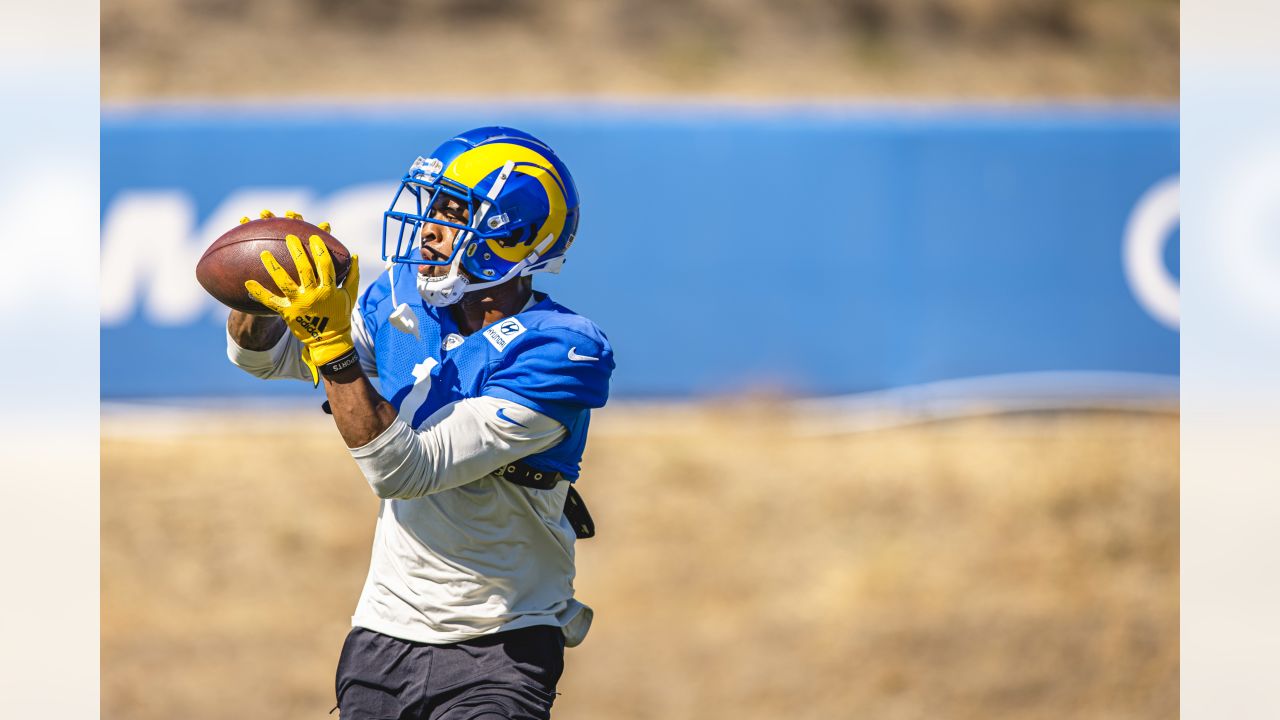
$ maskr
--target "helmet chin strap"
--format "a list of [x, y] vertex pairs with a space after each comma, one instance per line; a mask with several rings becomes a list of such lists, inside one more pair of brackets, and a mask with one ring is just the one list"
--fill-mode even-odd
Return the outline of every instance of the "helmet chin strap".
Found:
[[489, 288], [504, 283], [521, 274], [527, 268], [536, 263], [543, 253], [548, 250], [555, 240], [555, 235], [548, 234], [539, 245], [524, 258], [516, 263], [501, 277], [491, 281], [479, 282], [470, 282], [465, 288], [463, 292], [470, 292], [476, 290]]
[[444, 307], [457, 303], [466, 293], [490, 288], [502, 284], [519, 275], [524, 269], [537, 262], [538, 258], [554, 243], [555, 236], [549, 233], [540, 244], [523, 259], [516, 263], [501, 277], [491, 281], [475, 282], [461, 274], [460, 264], [462, 253], [458, 253], [447, 275], [443, 277], [429, 277], [417, 274], [417, 287], [425, 302], [436, 307]]

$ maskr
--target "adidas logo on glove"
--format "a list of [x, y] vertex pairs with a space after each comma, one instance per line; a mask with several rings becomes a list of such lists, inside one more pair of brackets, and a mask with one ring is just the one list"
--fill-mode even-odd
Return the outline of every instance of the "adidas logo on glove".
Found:
[[304, 315], [296, 318], [296, 322], [304, 329], [308, 331], [313, 337], [319, 338], [320, 334], [323, 333], [329, 322], [329, 317], [313, 316], [315, 315], [308, 316]]

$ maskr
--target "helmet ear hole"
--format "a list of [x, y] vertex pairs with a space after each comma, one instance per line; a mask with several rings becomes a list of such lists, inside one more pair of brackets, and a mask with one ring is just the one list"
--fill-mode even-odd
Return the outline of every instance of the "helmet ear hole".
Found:
[[508, 237], [498, 239], [497, 242], [504, 247], [515, 247], [515, 246], [528, 243], [534, 230], [529, 226], [525, 226], [516, 230]]

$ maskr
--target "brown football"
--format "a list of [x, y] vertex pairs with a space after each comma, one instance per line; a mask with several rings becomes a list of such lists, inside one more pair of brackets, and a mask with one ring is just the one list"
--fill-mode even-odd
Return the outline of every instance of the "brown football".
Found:
[[215, 299], [233, 309], [257, 315], [270, 315], [274, 313], [248, 296], [244, 283], [250, 279], [256, 280], [270, 291], [278, 293], [277, 285], [268, 274], [261, 260], [261, 252], [268, 249], [296, 282], [299, 276], [286, 245], [286, 235], [293, 234], [302, 239], [310, 258], [307, 240], [312, 235], [318, 235], [325, 243], [333, 259], [338, 283], [344, 282], [350, 267], [350, 253], [336, 238], [318, 227], [302, 220], [282, 217], [253, 220], [236, 226], [214, 241], [204, 253], [196, 267], [196, 279]]

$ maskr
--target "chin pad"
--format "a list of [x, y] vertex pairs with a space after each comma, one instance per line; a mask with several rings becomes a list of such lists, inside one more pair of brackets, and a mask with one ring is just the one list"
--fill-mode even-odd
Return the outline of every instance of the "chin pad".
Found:
[[445, 307], [456, 303], [461, 300], [466, 291], [468, 280], [460, 275], [452, 272], [447, 277], [428, 277], [419, 273], [416, 279], [416, 286], [420, 294], [426, 303], [435, 307]]

